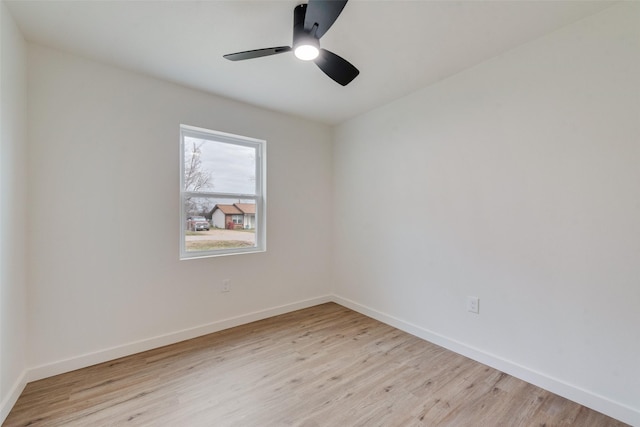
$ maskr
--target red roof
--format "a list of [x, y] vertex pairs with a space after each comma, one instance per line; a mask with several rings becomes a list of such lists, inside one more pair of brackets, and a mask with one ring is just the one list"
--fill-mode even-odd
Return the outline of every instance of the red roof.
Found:
[[215, 205], [212, 211], [213, 213], [217, 209], [221, 210], [225, 215], [239, 214], [243, 214], [243, 212], [235, 206], [233, 205], [232, 205], [219, 204]]
[[220, 210], [226, 215], [251, 214], [255, 214], [256, 212], [255, 204], [251, 203], [236, 203], [232, 205], [228, 204], [216, 204], [212, 210], [211, 213], [215, 212], [216, 208]]
[[256, 212], [256, 205], [253, 203], [235, 203], [234, 206], [241, 210], [244, 214], [255, 214]]

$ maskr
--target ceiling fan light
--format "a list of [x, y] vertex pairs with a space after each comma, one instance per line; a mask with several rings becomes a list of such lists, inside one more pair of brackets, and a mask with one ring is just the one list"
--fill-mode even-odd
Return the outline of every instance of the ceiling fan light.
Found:
[[307, 61], [312, 60], [318, 57], [319, 53], [319, 49], [315, 46], [307, 44], [301, 44], [295, 48], [294, 53], [297, 58], [303, 60]]

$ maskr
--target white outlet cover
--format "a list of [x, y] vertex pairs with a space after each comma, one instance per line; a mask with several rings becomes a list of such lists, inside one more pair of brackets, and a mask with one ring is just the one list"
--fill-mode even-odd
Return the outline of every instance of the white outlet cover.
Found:
[[467, 298], [467, 311], [477, 314], [479, 314], [479, 297], [469, 296]]

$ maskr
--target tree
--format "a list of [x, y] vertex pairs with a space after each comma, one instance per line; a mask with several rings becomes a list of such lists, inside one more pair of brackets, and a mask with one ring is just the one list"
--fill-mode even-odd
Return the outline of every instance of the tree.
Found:
[[[185, 191], [190, 192], [200, 191], [200, 190], [213, 187], [211, 173], [203, 169], [200, 157], [201, 153], [201, 147], [203, 143], [197, 144], [193, 142], [190, 151], [185, 150], [184, 181]], [[186, 212], [190, 215], [200, 215], [204, 216], [211, 209], [206, 202], [199, 201], [192, 196], [186, 196], [185, 201]]]
[[202, 163], [200, 158], [201, 152], [200, 148], [203, 143], [197, 144], [193, 141], [189, 158], [185, 157], [185, 174], [184, 178], [185, 188], [186, 191], [198, 191], [207, 186], [212, 181], [211, 174], [202, 170]]

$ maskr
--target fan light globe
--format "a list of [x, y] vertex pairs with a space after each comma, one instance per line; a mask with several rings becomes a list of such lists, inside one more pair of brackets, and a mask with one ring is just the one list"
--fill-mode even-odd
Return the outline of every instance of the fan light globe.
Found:
[[318, 57], [319, 51], [316, 46], [305, 44], [303, 44], [296, 47], [294, 51], [295, 56], [299, 59], [307, 61], [312, 60]]

